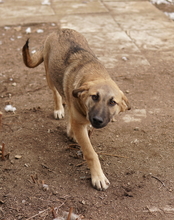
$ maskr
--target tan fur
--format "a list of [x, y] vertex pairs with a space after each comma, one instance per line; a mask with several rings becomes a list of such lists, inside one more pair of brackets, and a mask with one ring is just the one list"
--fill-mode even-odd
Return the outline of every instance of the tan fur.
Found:
[[44, 44], [39, 51], [32, 55], [30, 54], [27, 41], [23, 48], [23, 57], [25, 65], [31, 68], [37, 67], [43, 60], [44, 62], [48, 84], [53, 93], [55, 105], [54, 110], [54, 117], [60, 119], [64, 117], [64, 110], [62, 102], [62, 97], [64, 95], [68, 111], [68, 122], [67, 135], [78, 142], [82, 149], [83, 153], [91, 172], [92, 185], [99, 190], [107, 189], [110, 183], [104, 174], [101, 167], [98, 157], [91, 144], [88, 134], [87, 126], [91, 123], [94, 128], [101, 128], [107, 125], [112, 120], [114, 116], [120, 112], [130, 108], [129, 103], [126, 97], [116, 84], [110, 77], [108, 73], [104, 67], [95, 56], [91, 49], [90, 49], [86, 40], [83, 36], [74, 30], [66, 29], [62, 29], [54, 33], [50, 34], [46, 39]]

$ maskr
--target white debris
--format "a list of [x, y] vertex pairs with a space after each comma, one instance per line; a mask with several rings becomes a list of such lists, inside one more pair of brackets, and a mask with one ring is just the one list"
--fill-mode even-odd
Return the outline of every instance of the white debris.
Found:
[[16, 40], [14, 38], [10, 38], [11, 42], [12, 41]]
[[174, 20], [174, 12], [168, 13], [170, 12], [165, 12], [165, 16], [166, 14], [170, 19]]
[[5, 25], [4, 29], [7, 30], [12, 29], [10, 27], [6, 26]]
[[36, 53], [36, 50], [32, 50], [31, 52], [32, 54]]
[[128, 59], [128, 58], [124, 56], [123, 55], [122, 60], [127, 61]]
[[56, 24], [55, 23], [51, 23], [51, 26], [55, 26]]
[[23, 37], [21, 36], [17, 36], [17, 39], [21, 39]]
[[44, 191], [48, 191], [49, 190], [49, 186], [46, 184], [42, 184], [43, 189]]
[[44, 5], [50, 5], [51, 4], [49, 0], [43, 0], [41, 4]]
[[9, 104], [10, 105], [6, 105], [5, 110], [7, 112], [15, 112], [16, 110], [16, 108]]
[[138, 144], [139, 142], [138, 138], [137, 140], [136, 138], [135, 140], [130, 143], [133, 144]]
[[159, 4], [157, 5], [162, 4], [168, 4], [172, 3], [172, 0], [151, 0], [152, 4]]
[[31, 28], [29, 27], [24, 31], [28, 34], [31, 33]]
[[35, 32], [39, 33], [43, 33], [45, 31], [43, 29], [39, 29]]

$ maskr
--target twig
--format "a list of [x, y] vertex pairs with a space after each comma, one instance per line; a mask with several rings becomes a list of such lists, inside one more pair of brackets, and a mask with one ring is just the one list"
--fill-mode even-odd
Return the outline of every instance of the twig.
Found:
[[50, 207], [46, 209], [42, 211], [41, 211], [38, 213], [32, 216], [25, 220], [29, 220], [36, 217], [37, 216], [38, 216], [51, 209], [50, 208]]
[[7, 115], [3, 116], [3, 118], [7, 118], [20, 116], [18, 115], [20, 114], [16, 114], [12, 115]]
[[36, 182], [33, 176], [31, 174], [31, 178], [33, 182], [33, 183], [37, 183]]
[[55, 219], [56, 217], [56, 215], [54, 207], [50, 208], [53, 210], [51, 210], [53, 218]]
[[69, 144], [69, 147], [75, 149], [79, 148], [78, 149], [81, 147], [76, 143], [72, 144]]
[[154, 176], [150, 176], [153, 178], [157, 180], [165, 187], [165, 183], [163, 182], [158, 178]]
[[73, 209], [72, 206], [69, 211], [69, 213], [66, 220], [70, 220]]
[[13, 133], [13, 129], [9, 126], [11, 125], [5, 124], [3, 122], [3, 126], [7, 126]]
[[46, 87], [47, 86], [41, 86], [43, 87], [35, 88], [37, 89], [27, 91], [27, 93], [35, 92], [40, 90]]
[[129, 157], [118, 155], [106, 153], [102, 152], [98, 152], [98, 154], [109, 156], [116, 157], [124, 158], [128, 159]]
[[76, 165], [76, 167], [79, 167], [86, 163], [86, 161], [84, 161], [81, 163]]
[[68, 147], [67, 150], [74, 150], [78, 151], [80, 149], [73, 147]]

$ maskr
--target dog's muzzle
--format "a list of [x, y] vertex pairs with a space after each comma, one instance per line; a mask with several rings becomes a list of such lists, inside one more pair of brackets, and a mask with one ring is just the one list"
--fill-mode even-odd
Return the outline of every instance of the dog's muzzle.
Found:
[[91, 123], [92, 126], [97, 129], [105, 127], [108, 123], [109, 121], [108, 120], [104, 120], [102, 117], [98, 116], [92, 116], [94, 117], [89, 117], [89, 119]]

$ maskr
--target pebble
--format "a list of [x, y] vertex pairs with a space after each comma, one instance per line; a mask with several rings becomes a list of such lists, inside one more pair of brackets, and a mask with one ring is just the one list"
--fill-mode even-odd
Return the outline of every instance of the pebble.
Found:
[[44, 5], [50, 5], [51, 4], [49, 0], [43, 0], [41, 4]]
[[13, 84], [12, 82], [12, 86], [16, 87], [15, 86], [17, 85], [15, 81]]
[[140, 130], [139, 127], [135, 127], [134, 130], [135, 131], [139, 131]]
[[49, 190], [49, 186], [47, 184], [43, 184], [42, 186], [44, 191], [48, 191]]
[[14, 27], [14, 30], [19, 31], [21, 31], [21, 26], [16, 26], [18, 27]]
[[10, 27], [6, 26], [5, 25], [4, 29], [7, 30], [12, 29]]
[[123, 55], [122, 60], [127, 61], [128, 59], [128, 58], [124, 56]]
[[41, 29], [39, 29], [35, 32], [39, 33], [43, 33], [45, 31]]
[[21, 159], [23, 157], [20, 155], [15, 155], [15, 159]]
[[81, 202], [84, 206], [86, 203], [83, 199]]

